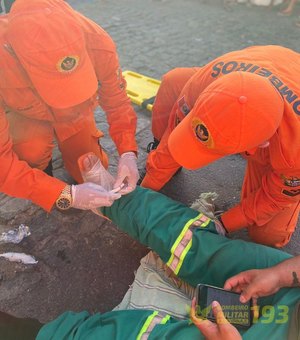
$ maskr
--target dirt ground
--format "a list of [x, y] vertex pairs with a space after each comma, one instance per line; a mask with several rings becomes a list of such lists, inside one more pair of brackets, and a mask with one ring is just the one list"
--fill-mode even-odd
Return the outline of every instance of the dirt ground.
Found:
[[[54, 209], [50, 215], [27, 201], [23, 201], [2, 195], [0, 199], [0, 233], [16, 227], [23, 223], [29, 226], [32, 234], [18, 245], [6, 244], [0, 246], [0, 253], [12, 251], [22, 252], [35, 256], [38, 261], [37, 265], [25, 265], [12, 263], [0, 258], [0, 310], [24, 317], [33, 317], [45, 322], [52, 319], [65, 310], [99, 312], [108, 311], [119, 303], [132, 281], [140, 259], [148, 250], [121, 232], [112, 224], [89, 212], [71, 210], [64, 214]], [[178, 0], [90, 0], [86, 1], [70, 0], [72, 6], [98, 23], [111, 34], [118, 47], [120, 60], [123, 70], [129, 69], [158, 79], [167, 71], [175, 67], [200, 65], [223, 53], [252, 45], [279, 44], [299, 51], [299, 38], [300, 30], [295, 25], [300, 8], [290, 17], [282, 17], [277, 14], [279, 8], [264, 8], [242, 4], [224, 7], [222, 1]], [[239, 156], [233, 156], [221, 160], [201, 170], [190, 172], [183, 170], [161, 191], [169, 196], [189, 205], [201, 192], [216, 191], [219, 195], [217, 202], [218, 208], [225, 210], [238, 202], [245, 164]], [[146, 154], [145, 149], [151, 138], [149, 113], [136, 107], [138, 118], [137, 139], [140, 147], [139, 158], [139, 168], [144, 166]], [[96, 118], [98, 125], [106, 134], [101, 142], [111, 158], [110, 169], [114, 174], [117, 162], [116, 150], [107, 134], [107, 127], [102, 110], [96, 110]], [[55, 176], [71, 181], [64, 169], [59, 152], [55, 149], [54, 156]], [[298, 228], [292, 240], [285, 250], [294, 254], [300, 254], [300, 234]], [[236, 237], [246, 237], [246, 233], [238, 233]]]

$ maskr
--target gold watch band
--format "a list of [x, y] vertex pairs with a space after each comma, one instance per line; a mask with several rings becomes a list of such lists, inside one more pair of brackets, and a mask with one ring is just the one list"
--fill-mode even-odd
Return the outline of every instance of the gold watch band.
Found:
[[61, 195], [66, 195], [64, 194], [69, 195], [71, 196], [71, 185], [66, 185], [63, 190], [62, 189]]
[[70, 208], [72, 203], [71, 186], [69, 185], [67, 185], [62, 191], [60, 195], [56, 201], [56, 206], [61, 210], [66, 210]]

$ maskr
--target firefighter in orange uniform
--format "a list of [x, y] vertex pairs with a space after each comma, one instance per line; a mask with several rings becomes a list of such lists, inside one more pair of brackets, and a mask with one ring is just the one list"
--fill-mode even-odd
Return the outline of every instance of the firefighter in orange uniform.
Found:
[[[1, 102], [0, 121], [0, 190], [8, 195], [31, 200], [49, 212], [55, 203], [60, 209], [67, 209], [72, 206], [80, 209], [91, 209], [101, 206], [109, 206], [122, 195], [134, 190], [138, 176], [136, 161], [137, 146], [135, 141], [136, 117], [126, 93], [126, 83], [122, 76], [114, 43], [108, 34], [96, 24], [71, 8], [66, 2], [59, 0], [16, 0], [9, 14], [0, 19], [0, 37], [1, 41], [0, 58], [0, 98]], [[108, 167], [108, 158], [98, 142], [103, 133], [95, 127], [94, 110], [99, 104], [106, 112], [110, 134], [117, 147], [120, 157], [118, 167], [118, 175], [114, 187], [124, 186], [120, 193], [109, 192], [100, 186], [88, 183], [69, 186], [62, 181], [51, 177], [51, 161], [54, 138], [61, 152], [66, 169], [79, 184], [83, 182], [77, 163], [77, 158], [88, 152], [93, 152], [101, 159], [104, 166]]]
[[228, 233], [247, 227], [249, 235], [254, 242], [280, 247], [287, 244], [296, 227], [299, 211], [300, 187], [300, 55], [292, 50], [278, 46], [255, 46], [239, 51], [234, 51], [217, 58], [201, 68], [187, 68], [173, 70], [164, 76], [153, 109], [152, 131], [155, 139], [154, 146], [147, 159], [146, 174], [141, 185], [159, 191], [182, 166], [188, 169], [197, 169], [230, 154], [241, 153], [247, 160], [247, 164], [240, 203], [223, 214], [221, 220], [225, 229]]

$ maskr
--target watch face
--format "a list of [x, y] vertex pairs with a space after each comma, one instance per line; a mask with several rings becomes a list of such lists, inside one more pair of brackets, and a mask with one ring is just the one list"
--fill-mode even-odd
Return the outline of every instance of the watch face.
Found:
[[65, 210], [69, 208], [71, 203], [69, 199], [65, 197], [60, 198], [57, 202], [57, 207], [62, 210]]

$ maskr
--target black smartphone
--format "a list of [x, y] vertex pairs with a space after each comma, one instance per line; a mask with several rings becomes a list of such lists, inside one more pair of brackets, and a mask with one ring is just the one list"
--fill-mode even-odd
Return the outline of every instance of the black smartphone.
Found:
[[196, 292], [196, 302], [197, 300], [196, 316], [206, 318], [214, 322], [216, 322], [212, 309], [211, 305], [213, 301], [219, 302], [222, 308], [224, 314], [227, 320], [232, 324], [238, 327], [249, 328], [252, 324], [252, 318], [253, 313], [252, 306], [252, 301], [245, 303], [239, 302], [240, 294], [222, 289], [222, 288], [211, 286], [210, 285], [198, 284]]

